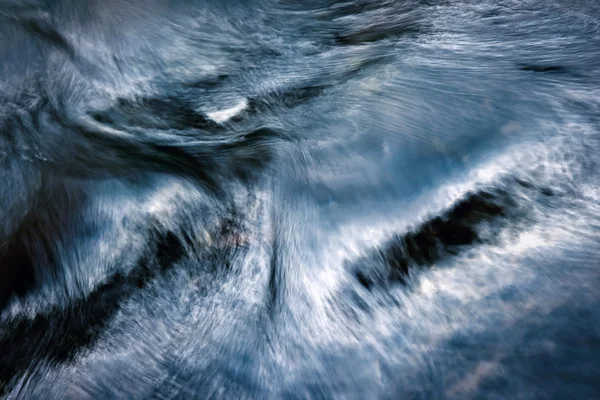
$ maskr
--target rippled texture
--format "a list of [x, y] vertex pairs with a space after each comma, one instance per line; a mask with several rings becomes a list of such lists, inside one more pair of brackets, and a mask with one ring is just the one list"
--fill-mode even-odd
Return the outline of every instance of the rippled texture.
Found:
[[136, 0], [0, 1], [0, 392], [8, 399], [190, 399], [238, 399], [600, 398], [600, 193], [598, 163], [600, 151], [600, 5], [596, 0], [368, 0], [224, 0], [220, 1]]

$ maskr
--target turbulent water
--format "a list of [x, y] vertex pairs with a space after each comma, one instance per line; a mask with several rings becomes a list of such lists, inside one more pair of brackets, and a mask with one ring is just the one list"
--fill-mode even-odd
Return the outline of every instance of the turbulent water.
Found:
[[600, 398], [600, 81], [600, 3], [596, 0], [85, 0], [0, 0], [0, 395], [8, 399], [284, 399]]

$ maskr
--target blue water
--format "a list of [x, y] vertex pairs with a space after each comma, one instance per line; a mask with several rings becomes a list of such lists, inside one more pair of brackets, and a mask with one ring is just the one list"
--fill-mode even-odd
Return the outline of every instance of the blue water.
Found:
[[421, 0], [287, 1], [98, 0], [0, 1], [0, 394], [9, 399], [505, 399], [600, 399], [600, 170], [600, 3], [594, 0]]

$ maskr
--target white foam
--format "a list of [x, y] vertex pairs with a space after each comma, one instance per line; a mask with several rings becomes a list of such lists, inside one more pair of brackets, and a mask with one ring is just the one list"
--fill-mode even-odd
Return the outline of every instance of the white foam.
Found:
[[247, 108], [249, 102], [244, 98], [238, 103], [233, 107], [222, 110], [207, 113], [208, 117], [215, 122], [220, 124], [225, 122], [229, 120], [234, 117]]

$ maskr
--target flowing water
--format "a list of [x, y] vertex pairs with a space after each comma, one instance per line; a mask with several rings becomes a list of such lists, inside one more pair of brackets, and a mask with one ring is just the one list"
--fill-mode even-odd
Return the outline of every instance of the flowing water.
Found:
[[8, 399], [284, 399], [600, 398], [600, 169], [600, 3], [595, 0], [55, 0], [0, 0], [0, 393]]

